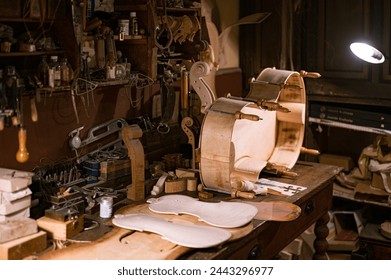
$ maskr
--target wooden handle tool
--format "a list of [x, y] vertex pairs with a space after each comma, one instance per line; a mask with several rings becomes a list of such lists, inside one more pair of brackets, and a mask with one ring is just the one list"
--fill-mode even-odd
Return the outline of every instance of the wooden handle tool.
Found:
[[299, 72], [301, 73], [299, 74], [303, 77], [312, 78], [319, 78], [322, 76], [319, 73], [315, 72], [307, 72], [303, 70]]
[[30, 99], [31, 118], [31, 119], [33, 122], [37, 122], [38, 120], [38, 112], [37, 110], [35, 97], [34, 97]]
[[238, 112], [235, 113], [235, 118], [238, 119], [245, 119], [253, 121], [259, 121], [260, 119], [260, 117], [256, 115], [252, 114], [248, 114], [242, 113], [238, 111]]
[[255, 194], [251, 192], [240, 191], [235, 189], [234, 188], [231, 192], [231, 197], [235, 198], [239, 198], [252, 199], [255, 197]]
[[318, 150], [314, 149], [310, 149], [303, 147], [301, 147], [300, 150], [301, 154], [302, 153], [313, 155], [318, 155], [321, 153]]
[[26, 163], [29, 158], [29, 152], [28, 152], [26, 147], [27, 133], [26, 129], [25, 129], [22, 127], [19, 128], [18, 134], [19, 148], [16, 154], [16, 160], [20, 163]]

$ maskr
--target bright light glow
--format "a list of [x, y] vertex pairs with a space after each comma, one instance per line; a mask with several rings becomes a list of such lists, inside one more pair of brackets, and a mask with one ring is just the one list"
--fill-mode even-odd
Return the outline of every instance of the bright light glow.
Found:
[[351, 51], [355, 54], [355, 55], [361, 59], [370, 63], [377, 64], [383, 63], [385, 60], [385, 58], [383, 54], [375, 48], [365, 43], [354, 42], [350, 46]]

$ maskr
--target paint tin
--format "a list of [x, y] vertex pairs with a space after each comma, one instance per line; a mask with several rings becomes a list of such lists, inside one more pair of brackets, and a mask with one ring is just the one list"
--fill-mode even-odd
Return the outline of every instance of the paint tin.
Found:
[[100, 200], [100, 217], [103, 218], [111, 218], [112, 215], [113, 199], [112, 197], [102, 197]]

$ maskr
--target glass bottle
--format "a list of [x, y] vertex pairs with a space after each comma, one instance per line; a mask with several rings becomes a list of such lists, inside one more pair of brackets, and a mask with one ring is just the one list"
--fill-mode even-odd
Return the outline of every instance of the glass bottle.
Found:
[[59, 62], [58, 61], [58, 56], [52, 56], [53, 65], [52, 66], [54, 70], [54, 86], [56, 87], [61, 86], [61, 66]]
[[38, 77], [44, 87], [49, 85], [49, 81], [48, 77], [49, 73], [49, 65], [47, 61], [47, 57], [48, 56], [44, 55], [41, 57], [41, 61], [38, 66]]
[[54, 67], [53, 67], [55, 62], [54, 61], [54, 57], [52, 56], [51, 55], [50, 60], [48, 72], [48, 86], [52, 88], [56, 87], [55, 86], [54, 79], [55, 81], [54, 76]]
[[131, 35], [138, 35], [138, 19], [136, 13], [137, 12], [130, 12], [130, 19], [131, 31]]
[[67, 86], [70, 84], [71, 78], [71, 73], [70, 68], [68, 64], [67, 59], [65, 56], [64, 59], [63, 57], [60, 64], [61, 74], [61, 85], [63, 86]]

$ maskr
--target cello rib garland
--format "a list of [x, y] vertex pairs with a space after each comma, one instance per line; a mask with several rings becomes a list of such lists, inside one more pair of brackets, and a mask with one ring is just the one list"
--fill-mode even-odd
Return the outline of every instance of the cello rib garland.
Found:
[[[277, 102], [292, 111], [288, 113], [269, 111], [256, 107], [252, 102], [222, 97], [217, 99], [207, 110], [202, 126], [200, 140], [200, 177], [205, 188], [225, 193], [231, 193], [232, 189], [237, 187], [239, 181], [256, 181], [266, 164], [270, 163], [285, 167], [289, 169], [293, 167], [299, 157], [304, 135], [305, 113], [305, 92], [304, 81], [298, 72], [266, 68], [251, 85], [251, 89], [246, 98], [251, 99]], [[259, 121], [235, 118], [235, 112], [259, 116]]]

